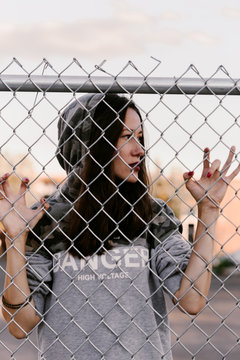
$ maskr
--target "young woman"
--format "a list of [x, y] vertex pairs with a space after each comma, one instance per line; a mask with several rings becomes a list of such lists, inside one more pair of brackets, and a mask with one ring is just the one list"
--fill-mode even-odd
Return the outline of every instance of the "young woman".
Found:
[[[209, 150], [205, 148], [202, 177], [197, 181], [193, 179], [193, 172], [183, 174], [186, 186], [197, 202], [199, 220], [193, 248], [181, 236], [181, 224], [163, 201], [151, 197], [146, 173], [142, 118], [135, 104], [123, 96], [92, 94], [78, 99], [69, 106], [59, 120], [59, 144], [57, 155], [60, 163], [68, 173], [68, 180], [59, 192], [46, 202], [43, 198], [38, 209], [28, 209], [24, 201], [29, 179], [23, 179], [18, 195], [12, 192], [8, 182], [8, 174], [2, 176], [0, 188], [0, 215], [6, 231], [7, 261], [5, 288], [3, 300], [3, 314], [9, 325], [9, 331], [17, 338], [24, 338], [38, 325], [41, 359], [139, 359], [172, 359], [167, 312], [163, 291], [167, 292], [180, 309], [191, 314], [197, 314], [205, 305], [210, 285], [215, 229], [221, 201], [231, 180], [239, 173], [240, 167], [227, 176], [235, 150], [233, 146], [221, 172], [219, 159], [210, 163]], [[39, 243], [32, 252], [26, 252], [26, 241], [33, 246]]]

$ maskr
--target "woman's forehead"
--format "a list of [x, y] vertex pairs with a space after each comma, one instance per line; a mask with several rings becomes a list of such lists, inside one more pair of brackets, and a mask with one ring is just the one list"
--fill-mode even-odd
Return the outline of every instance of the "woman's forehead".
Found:
[[123, 130], [128, 129], [126, 130], [138, 131], [142, 131], [142, 123], [140, 118], [138, 114], [134, 109], [130, 108], [128, 108], [126, 112], [124, 123], [125, 127], [124, 125]]

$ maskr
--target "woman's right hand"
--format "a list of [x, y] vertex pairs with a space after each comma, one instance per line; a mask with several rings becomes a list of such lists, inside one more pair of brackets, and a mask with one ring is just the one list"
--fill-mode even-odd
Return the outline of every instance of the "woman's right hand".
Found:
[[13, 240], [19, 235], [23, 233], [28, 233], [28, 231], [34, 227], [44, 214], [45, 210], [49, 208], [49, 204], [43, 199], [40, 200], [41, 205], [35, 210], [27, 207], [25, 198], [27, 187], [29, 180], [26, 178], [23, 179], [17, 193], [13, 192], [9, 183], [8, 179], [10, 175], [5, 173], [0, 179], [0, 219], [5, 229], [5, 234]]

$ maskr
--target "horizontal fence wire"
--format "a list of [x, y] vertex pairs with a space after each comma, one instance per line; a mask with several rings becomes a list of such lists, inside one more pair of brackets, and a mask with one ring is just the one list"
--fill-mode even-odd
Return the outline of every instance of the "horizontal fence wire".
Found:
[[[203, 187], [203, 195], [196, 202], [185, 189], [186, 181], [181, 173], [193, 173], [197, 183], [201, 175], [203, 164], [207, 164], [206, 145], [211, 149], [210, 167], [215, 154], [224, 164], [229, 153], [234, 153], [226, 167], [235, 168], [239, 165], [240, 109], [238, 97], [233, 95], [240, 95], [240, 80], [232, 78], [224, 67], [220, 66], [212, 76], [204, 77], [192, 64], [181, 76], [165, 77], [153, 75], [160, 62], [147, 74], [143, 74], [131, 61], [115, 75], [107, 73], [102, 63], [91, 71], [86, 70], [75, 60], [60, 72], [44, 59], [33, 71], [28, 71], [15, 59], [0, 73], [0, 176], [7, 175], [0, 180], [0, 251], [0, 295], [3, 301], [0, 305], [4, 313], [8, 312], [9, 330], [4, 318], [0, 315], [0, 348], [1, 360], [14, 359], [21, 360], [50, 359], [54, 358], [82, 360], [107, 359], [143, 359], [186, 360], [191, 359], [238, 360], [240, 351], [239, 305], [240, 291], [239, 199], [240, 183], [238, 176], [230, 184], [224, 201], [220, 204], [209, 197], [219, 213], [205, 228], [199, 239], [195, 239], [198, 218], [197, 205], [208, 196], [210, 190]], [[216, 222], [216, 233], [213, 239], [215, 250], [211, 258], [198, 254], [198, 261], [204, 264], [201, 273], [193, 280], [189, 278], [190, 289], [196, 289], [196, 283], [203, 273], [212, 275], [212, 284], [204, 306], [193, 314], [173, 299], [176, 290], [174, 281], [180, 281], [188, 262], [189, 250], [198, 253], [193, 246], [205, 236], [211, 236], [211, 227]], [[127, 109], [132, 99], [138, 104], [146, 140], [144, 145], [140, 127], [126, 127], [123, 141], [119, 147], [111, 142], [111, 129], [118, 131], [115, 123], [121, 122], [121, 111], [115, 111], [111, 124], [100, 127], [95, 117], [99, 104], [106, 101], [108, 93], [125, 95]], [[6, 230], [8, 214], [14, 210], [26, 224], [28, 228], [35, 215], [21, 215], [22, 198], [26, 198], [27, 205], [36, 208], [42, 198], [50, 204], [47, 220], [41, 219], [31, 232], [26, 245], [27, 255], [18, 246], [18, 234], [12, 239]], [[18, 319], [6, 305], [12, 286], [15, 290], [15, 304], [22, 303], [16, 312], [25, 311], [41, 317], [40, 323], [27, 331], [23, 324], [16, 330]], [[121, 182], [115, 183], [108, 169], [112, 162], [120, 180], [132, 182], [139, 178], [144, 188], [136, 201], [122, 191]], [[85, 232], [102, 245], [88, 254], [77, 256], [74, 252], [78, 238]], [[133, 143], [139, 159], [127, 163], [126, 159], [118, 163], [118, 154]], [[6, 264], [14, 251], [16, 264], [19, 257], [27, 261], [13, 274], [9, 274]], [[70, 222], [82, 224], [74, 243], [67, 230]], [[87, 179], [82, 169], [86, 163], [99, 170], [93, 179]], [[127, 227], [129, 218], [139, 226], [139, 234], [133, 237]], [[27, 269], [30, 294], [17, 278]], [[140, 176], [143, 159], [150, 174], [149, 185]], [[115, 198], [126, 208], [121, 219], [117, 217]], [[153, 213], [150, 221], [145, 214], [146, 199], [150, 199]], [[7, 179], [13, 189], [10, 202], [4, 203], [6, 195], [10, 190], [3, 185]], [[101, 163], [102, 150], [112, 152], [112, 156]], [[86, 207], [86, 212], [75, 206], [79, 198]], [[219, 179], [227, 183], [224, 169], [220, 168]], [[108, 199], [102, 200], [110, 188], [114, 189]], [[93, 140], [90, 135], [94, 125], [97, 136]], [[101, 225], [106, 223], [110, 229], [107, 234]], [[73, 65], [84, 75], [79, 77], [79, 71], [70, 70]], [[2, 215], [3, 202], [8, 210]], [[132, 75], [123, 75], [130, 67]], [[21, 339], [15, 340], [8, 330]], [[94, 224], [98, 224], [101, 231], [96, 231]], [[101, 188], [101, 180], [107, 187]], [[125, 114], [124, 121], [131, 117]], [[236, 143], [236, 152], [231, 146]], [[56, 157], [64, 170], [57, 164]], [[89, 201], [93, 210], [87, 207]]]

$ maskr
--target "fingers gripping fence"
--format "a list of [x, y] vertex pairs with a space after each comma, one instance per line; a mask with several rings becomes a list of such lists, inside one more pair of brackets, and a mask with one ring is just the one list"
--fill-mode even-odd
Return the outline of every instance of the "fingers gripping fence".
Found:
[[[153, 75], [160, 63], [145, 75], [130, 61], [118, 74], [111, 75], [102, 64], [89, 73], [75, 60], [60, 72], [45, 60], [30, 73], [15, 58], [0, 74], [1, 171], [0, 188], [1, 243], [0, 294], [3, 298], [0, 326], [0, 343], [1, 359], [107, 359], [239, 359], [239, 231], [238, 161], [239, 133], [239, 81], [232, 78], [222, 65], [208, 78], [203, 77], [195, 67], [191, 65], [180, 77], [161, 77]], [[122, 94], [128, 99], [115, 105], [116, 99], [108, 94]], [[212, 274], [212, 285], [208, 296], [200, 283], [208, 284]], [[197, 306], [198, 298], [206, 300], [201, 307]], [[205, 215], [197, 212], [198, 205], [204, 209]], [[225, 192], [229, 183], [227, 193], [221, 203], [221, 194]], [[145, 172], [149, 172], [149, 184], [145, 178]], [[219, 158], [224, 163], [220, 165], [215, 158]], [[167, 308], [162, 294], [166, 294]], [[193, 259], [194, 267], [188, 267]], [[64, 170], [60, 169], [57, 159]]]

